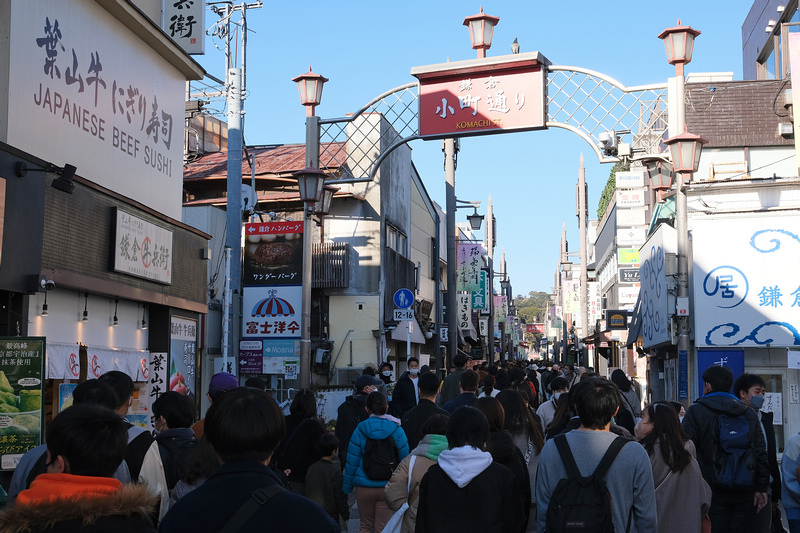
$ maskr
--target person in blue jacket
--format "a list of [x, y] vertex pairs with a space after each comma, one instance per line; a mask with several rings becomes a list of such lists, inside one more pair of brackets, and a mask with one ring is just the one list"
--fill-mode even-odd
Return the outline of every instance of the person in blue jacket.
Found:
[[390, 479], [378, 480], [368, 477], [364, 468], [364, 454], [368, 439], [381, 440], [391, 436], [397, 447], [400, 461], [409, 454], [408, 441], [398, 419], [387, 414], [388, 404], [386, 397], [381, 392], [372, 392], [367, 398], [366, 407], [369, 417], [358, 424], [349, 443], [345, 465], [343, 491], [348, 494], [354, 491], [360, 517], [360, 532], [381, 532], [393, 514], [386, 504], [384, 496], [384, 487]]

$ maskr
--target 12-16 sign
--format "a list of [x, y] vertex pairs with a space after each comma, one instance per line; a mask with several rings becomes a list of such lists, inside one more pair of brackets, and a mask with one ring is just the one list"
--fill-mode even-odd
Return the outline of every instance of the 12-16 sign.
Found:
[[393, 317], [395, 321], [410, 321], [414, 320], [414, 309], [394, 309], [394, 317]]

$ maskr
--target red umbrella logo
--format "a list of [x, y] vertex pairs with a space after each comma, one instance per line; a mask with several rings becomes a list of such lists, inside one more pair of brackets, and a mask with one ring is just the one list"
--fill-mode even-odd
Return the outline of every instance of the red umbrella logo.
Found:
[[281, 298], [276, 297], [277, 290], [273, 289], [268, 291], [269, 297], [258, 302], [253, 308], [251, 316], [255, 317], [258, 316], [264, 317], [269, 316], [273, 317], [280, 316], [291, 316], [295, 315], [295, 310], [289, 302]]

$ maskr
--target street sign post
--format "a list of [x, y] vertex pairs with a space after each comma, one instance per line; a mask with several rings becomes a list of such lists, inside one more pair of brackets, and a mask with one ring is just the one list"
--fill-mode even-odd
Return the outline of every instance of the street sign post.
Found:
[[410, 357], [411, 353], [410, 343], [411, 333], [411, 326], [410, 321], [414, 320], [414, 312], [411, 308], [414, 303], [414, 295], [412, 291], [405, 288], [401, 288], [396, 291], [393, 297], [393, 300], [397, 308], [394, 311], [394, 321], [407, 321], [406, 327], [407, 333], [406, 337], [407, 343], [407, 357]]

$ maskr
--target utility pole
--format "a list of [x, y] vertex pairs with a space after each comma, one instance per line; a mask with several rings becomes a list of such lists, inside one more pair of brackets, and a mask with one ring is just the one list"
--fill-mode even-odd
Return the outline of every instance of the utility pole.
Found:
[[[578, 211], [580, 244], [579, 255], [581, 265], [580, 280], [581, 330], [580, 336], [585, 337], [589, 334], [588, 317], [588, 299], [587, 226], [588, 211], [587, 206], [587, 188], [585, 178], [585, 172], [583, 156], [581, 153], [580, 160], [579, 178], [578, 185]], [[586, 361], [581, 361], [581, 356], [583, 352], [582, 345], [576, 337], [576, 347], [580, 346], [581, 350], [578, 354], [578, 365], [582, 364], [586, 365]]]
[[493, 214], [492, 200], [490, 195], [488, 201], [487, 216], [487, 220], [484, 238], [487, 250], [488, 258], [488, 281], [489, 303], [488, 301], [489, 314], [487, 322], [487, 346], [488, 352], [487, 357], [489, 365], [494, 363], [495, 354], [494, 335], [494, 329], [495, 325], [494, 318], [494, 276], [493, 257], [495, 225]]

